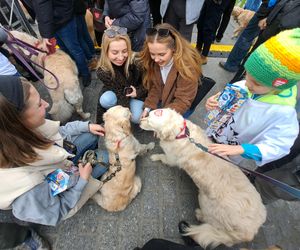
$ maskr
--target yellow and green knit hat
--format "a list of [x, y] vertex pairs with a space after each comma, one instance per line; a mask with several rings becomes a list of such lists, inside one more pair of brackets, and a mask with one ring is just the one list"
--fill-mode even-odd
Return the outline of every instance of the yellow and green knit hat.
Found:
[[287, 89], [297, 84], [300, 80], [300, 28], [293, 29], [284, 31], [271, 38], [257, 48], [249, 57], [245, 64], [245, 69], [257, 82], [268, 87], [272, 87], [283, 90], [283, 89]]

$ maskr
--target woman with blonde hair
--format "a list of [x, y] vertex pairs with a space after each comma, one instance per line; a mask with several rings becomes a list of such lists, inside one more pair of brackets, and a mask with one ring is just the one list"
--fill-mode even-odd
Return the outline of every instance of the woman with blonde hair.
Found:
[[102, 124], [102, 114], [108, 109], [116, 105], [121, 105], [130, 108], [132, 115], [132, 123], [139, 123], [139, 119], [143, 109], [143, 101], [146, 95], [146, 91], [142, 84], [142, 67], [137, 62], [132, 51], [129, 37], [127, 34], [127, 29], [123, 27], [111, 26], [109, 29], [105, 30], [102, 40], [102, 52], [98, 66], [97, 75], [104, 85], [101, 91], [98, 104], [97, 113], [97, 123]]
[[143, 84], [148, 91], [148, 95], [144, 104], [144, 110], [141, 117], [146, 117], [151, 109], [162, 108], [171, 108], [175, 110], [186, 118], [190, 116], [193, 112], [198, 103], [193, 103], [197, 93], [199, 83], [199, 79], [201, 75], [201, 59], [198, 53], [171, 25], [164, 23], [152, 28], [147, 29], [147, 34], [144, 47], [141, 53], [141, 59], [144, 69], [144, 75]]

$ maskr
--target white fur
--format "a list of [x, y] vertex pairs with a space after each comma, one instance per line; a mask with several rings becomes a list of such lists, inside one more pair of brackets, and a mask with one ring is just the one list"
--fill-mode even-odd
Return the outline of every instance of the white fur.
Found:
[[[199, 190], [198, 200], [200, 208], [196, 210], [196, 217], [202, 224], [189, 227], [187, 234], [200, 244], [204, 248], [208, 246], [215, 247], [221, 244], [231, 246], [238, 243], [251, 241], [257, 233], [260, 227], [266, 221], [266, 210], [262, 202], [260, 195], [239, 168], [228, 162], [213, 155], [204, 152], [194, 144], [190, 142], [188, 138], [175, 139], [183, 127], [184, 120], [181, 115], [170, 109], [162, 109], [162, 110], [150, 112], [149, 116], [141, 120], [141, 127], [146, 130], [155, 131], [160, 139], [160, 144], [165, 154], [155, 154], [150, 157], [154, 161], [161, 161], [166, 164], [173, 166], [178, 166], [186, 171], [194, 181]], [[191, 122], [187, 120], [187, 126], [190, 131], [190, 137], [196, 141], [207, 147], [211, 143], [202, 129]]]
[[[44, 67], [53, 73], [59, 80], [59, 88], [55, 90], [48, 89], [50, 95], [52, 99], [53, 104], [51, 109], [49, 112], [54, 120], [58, 120], [62, 122], [65, 122], [69, 120], [74, 110], [84, 119], [90, 118], [90, 113], [84, 113], [82, 107], [83, 97], [82, 92], [80, 88], [78, 77], [78, 73], [76, 65], [70, 57], [70, 56], [58, 48], [55, 53], [50, 55], [46, 56], [46, 54], [41, 52], [36, 56], [32, 56], [31, 59], [36, 63], [40, 65], [44, 65]], [[12, 31], [13, 36], [34, 46], [39, 41], [36, 38], [25, 33], [17, 31]], [[48, 71], [43, 71], [38, 67], [35, 68], [44, 75], [44, 81], [46, 85], [53, 88], [58, 85], [55, 79]], [[28, 52], [24, 51], [27, 56]]]
[[[109, 211], [114, 212], [124, 210], [140, 191], [142, 186], [140, 178], [135, 175], [136, 164], [135, 159], [137, 155], [142, 154], [154, 148], [154, 143], [144, 144], [140, 144], [131, 132], [130, 121], [131, 114], [128, 108], [125, 108], [121, 106], [116, 106], [109, 109], [103, 116], [105, 123], [105, 144], [109, 153], [109, 162], [112, 164], [116, 163], [115, 153], [119, 155], [121, 166], [121, 171], [117, 172], [115, 177], [114, 177], [109, 181], [105, 183], [97, 194], [92, 197], [100, 206]], [[116, 167], [110, 167], [107, 173], [102, 178], [102, 180], [115, 171]]]

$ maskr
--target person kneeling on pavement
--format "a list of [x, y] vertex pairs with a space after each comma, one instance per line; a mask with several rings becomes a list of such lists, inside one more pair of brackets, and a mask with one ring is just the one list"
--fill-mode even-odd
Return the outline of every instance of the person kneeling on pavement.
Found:
[[[89, 163], [76, 165], [79, 158], [86, 150], [97, 147], [97, 135], [104, 135], [104, 129], [100, 125], [77, 121], [72, 123], [67, 123], [64, 127], [59, 127], [59, 122], [45, 119], [46, 110], [48, 103], [42, 100], [36, 89], [26, 79], [13, 76], [0, 76], [0, 177], [1, 181], [0, 188], [0, 209], [12, 209], [13, 215], [20, 220], [41, 224], [54, 226], [62, 220], [75, 214], [80, 207], [95, 193], [100, 189], [100, 181], [90, 177], [93, 170], [93, 177], [98, 178], [105, 172], [105, 168], [94, 171]], [[75, 157], [63, 148], [63, 138], [67, 138], [77, 146], [77, 152]], [[73, 157], [73, 162], [68, 160]]]

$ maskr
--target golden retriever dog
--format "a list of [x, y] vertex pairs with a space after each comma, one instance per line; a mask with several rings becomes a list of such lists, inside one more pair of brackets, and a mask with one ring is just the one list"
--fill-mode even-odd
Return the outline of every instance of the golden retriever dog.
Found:
[[150, 112], [148, 117], [142, 119], [140, 124], [141, 128], [155, 132], [160, 140], [160, 144], [165, 154], [154, 154], [150, 157], [152, 161], [160, 161], [165, 164], [172, 166], [177, 166], [186, 171], [188, 175], [192, 178], [199, 191], [198, 198], [200, 208], [196, 209], [196, 218], [202, 223], [199, 225], [194, 225], [186, 228], [185, 233], [204, 248], [208, 246], [213, 247], [223, 244], [227, 246], [231, 246], [238, 243], [251, 241], [257, 233], [260, 227], [266, 221], [266, 209], [262, 202], [260, 195], [240, 169], [231, 163], [213, 155], [203, 151], [189, 140], [188, 131], [195, 142], [200, 143], [206, 148], [211, 142], [202, 129], [184, 118], [174, 110], [168, 109], [159, 109]]
[[[46, 55], [45, 53], [39, 52], [37, 56], [33, 55], [31, 56], [31, 60], [36, 63], [43, 66], [57, 77], [59, 81], [59, 87], [54, 90], [48, 89], [50, 95], [52, 99], [53, 104], [49, 112], [54, 120], [58, 120], [62, 122], [65, 122], [69, 120], [74, 110], [84, 119], [88, 119], [90, 117], [90, 113], [84, 113], [82, 107], [83, 97], [79, 82], [77, 68], [71, 57], [61, 50], [59, 48], [56, 52], [50, 55]], [[39, 41], [38, 39], [26, 33], [17, 31], [11, 31], [12, 35], [16, 38], [25, 42], [33, 46], [35, 46]], [[38, 66], [36, 69], [44, 75], [44, 81], [46, 85], [53, 88], [57, 86], [57, 83], [55, 79], [49, 72], [41, 70]], [[27, 51], [23, 50], [26, 55], [30, 54]]]
[[236, 6], [234, 6], [232, 13], [232, 15], [239, 25], [234, 31], [232, 38], [234, 38], [238, 37], [241, 32], [246, 28], [250, 20], [251, 20], [255, 13], [254, 11], [244, 9], [240, 7]]
[[155, 145], [153, 142], [148, 144], [140, 144], [131, 132], [130, 120], [131, 116], [129, 109], [121, 106], [116, 106], [111, 108], [103, 114], [105, 133], [105, 144], [109, 154], [109, 161], [111, 165], [108, 171], [100, 180], [104, 180], [114, 172], [116, 171], [118, 162], [116, 158], [119, 157], [119, 161], [121, 165], [121, 170], [109, 181], [105, 183], [99, 191], [93, 198], [101, 207], [108, 211], [115, 212], [124, 210], [140, 191], [141, 189], [141, 181], [139, 177], [135, 175], [136, 165], [135, 159], [137, 155], [145, 153], [149, 150], [153, 149]]

